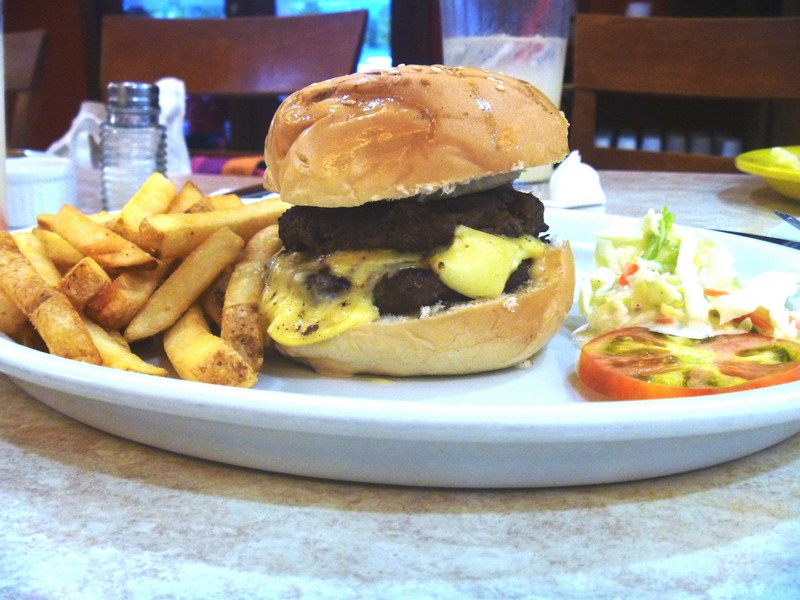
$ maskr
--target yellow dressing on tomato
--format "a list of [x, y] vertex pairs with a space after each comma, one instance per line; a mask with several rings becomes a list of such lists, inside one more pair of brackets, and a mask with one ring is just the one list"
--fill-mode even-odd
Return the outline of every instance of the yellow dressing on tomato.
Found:
[[611, 399], [624, 400], [694, 396], [748, 390], [800, 380], [800, 344], [754, 333], [727, 334], [701, 339], [696, 339], [654, 332], [641, 327], [632, 327], [612, 331], [592, 339], [583, 346], [578, 364], [578, 376], [588, 387]]

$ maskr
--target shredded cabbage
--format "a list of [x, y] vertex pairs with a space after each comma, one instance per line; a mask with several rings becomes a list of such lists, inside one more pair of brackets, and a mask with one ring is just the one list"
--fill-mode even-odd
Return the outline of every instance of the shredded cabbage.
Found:
[[636, 226], [623, 226], [598, 234], [594, 256], [594, 269], [580, 285], [578, 307], [588, 323], [574, 333], [579, 337], [593, 337], [612, 330], [630, 326], [643, 326], [653, 330], [698, 338], [724, 333], [740, 333], [753, 331], [779, 338], [794, 339], [799, 338], [800, 310], [787, 308], [787, 301], [798, 291], [798, 273], [767, 271], [745, 283], [741, 281], [734, 267], [734, 258], [726, 247], [696, 234], [693, 230], [676, 226], [674, 215], [665, 207], [659, 213], [651, 209]]

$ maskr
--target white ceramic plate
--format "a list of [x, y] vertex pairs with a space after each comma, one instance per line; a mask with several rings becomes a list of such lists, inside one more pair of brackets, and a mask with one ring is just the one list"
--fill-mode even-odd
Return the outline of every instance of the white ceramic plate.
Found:
[[[800, 431], [800, 382], [758, 390], [689, 399], [618, 402], [587, 402], [592, 396], [573, 375], [578, 352], [568, 333], [582, 321], [574, 311], [560, 332], [529, 367], [467, 377], [391, 380], [370, 378], [330, 379], [275, 359], [251, 391], [127, 373], [65, 360], [19, 346], [6, 338], [0, 339], [0, 369], [38, 400], [82, 422], [123, 437], [184, 454], [249, 467], [315, 477], [405, 485], [483, 487], [557, 486], [622, 481], [671, 474], [717, 464], [764, 449]], [[552, 231], [572, 241], [580, 279], [590, 269], [595, 232], [609, 225], [611, 218], [601, 214], [548, 209], [547, 216]], [[740, 273], [747, 277], [769, 267], [800, 269], [800, 252], [737, 237], [708, 233], [728, 244], [737, 257]]]

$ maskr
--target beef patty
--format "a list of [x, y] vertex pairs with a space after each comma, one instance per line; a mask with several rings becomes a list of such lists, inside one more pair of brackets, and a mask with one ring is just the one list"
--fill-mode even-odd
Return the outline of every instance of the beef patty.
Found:
[[[406, 268], [385, 276], [378, 281], [373, 292], [373, 302], [381, 315], [416, 315], [423, 306], [441, 305], [445, 306], [461, 302], [468, 302], [469, 298], [445, 286], [432, 270], [419, 268]], [[510, 276], [504, 288], [504, 293], [512, 293], [530, 281], [531, 259], [525, 259]]]
[[[516, 190], [509, 184], [500, 187], [456, 198], [429, 200], [416, 199], [374, 202], [354, 208], [326, 208], [295, 206], [286, 211], [279, 219], [280, 236], [287, 250], [322, 255], [339, 250], [392, 249], [400, 251], [426, 251], [451, 244], [458, 224], [496, 235], [518, 237], [525, 235], [542, 236], [548, 228], [543, 219], [544, 207], [536, 196]], [[432, 270], [420, 268], [407, 268], [385, 276], [376, 284], [373, 292], [374, 302], [381, 315], [409, 315], [418, 313], [421, 307], [439, 304], [447, 305], [470, 300], [445, 286]], [[350, 283], [326, 271], [322, 271], [313, 278], [313, 291], [343, 289]], [[530, 260], [525, 260], [509, 279], [504, 290], [511, 293], [530, 281]]]
[[457, 198], [429, 200], [378, 201], [351, 208], [327, 208], [295, 206], [286, 211], [279, 219], [280, 236], [286, 249], [320, 255], [339, 250], [392, 249], [403, 251], [423, 251], [448, 245], [452, 242], [455, 228], [459, 224], [491, 234], [516, 237], [528, 234], [538, 236], [548, 229], [543, 219], [544, 208], [541, 202], [533, 195], [515, 190], [510, 184]]

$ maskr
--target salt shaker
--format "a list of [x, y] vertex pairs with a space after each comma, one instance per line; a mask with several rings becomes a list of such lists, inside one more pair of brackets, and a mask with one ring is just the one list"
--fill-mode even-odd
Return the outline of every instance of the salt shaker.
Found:
[[149, 176], [155, 172], [166, 173], [166, 143], [165, 128], [159, 124], [159, 89], [155, 84], [134, 82], [108, 83], [107, 94], [107, 120], [101, 126], [101, 158], [103, 207], [107, 210], [118, 210], [130, 199]]

